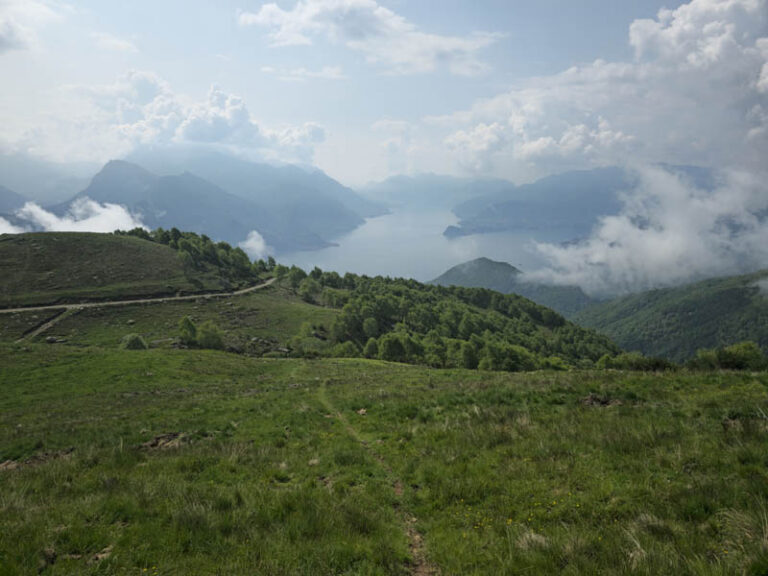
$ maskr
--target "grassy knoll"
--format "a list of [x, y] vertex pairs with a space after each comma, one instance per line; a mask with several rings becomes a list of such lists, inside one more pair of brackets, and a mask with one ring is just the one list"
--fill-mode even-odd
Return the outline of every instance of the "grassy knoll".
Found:
[[12, 345], [0, 343], [0, 462], [10, 460], [0, 471], [0, 565], [3, 573], [84, 574], [394, 574], [418, 573], [411, 561], [421, 540], [427, 562], [445, 574], [764, 574], [768, 566], [766, 507], [768, 503], [768, 378], [767, 374], [731, 373], [646, 375], [618, 372], [540, 372], [516, 374], [434, 369], [366, 360], [257, 359], [220, 352], [161, 349], [126, 351], [113, 346]]
[[180, 291], [189, 292], [224, 290], [231, 287], [214, 267], [200, 267], [191, 272], [177, 251], [167, 246], [130, 236], [88, 233], [28, 233], [0, 236], [0, 307], [8, 307], [125, 298], [138, 298], [161, 294], [174, 294]]

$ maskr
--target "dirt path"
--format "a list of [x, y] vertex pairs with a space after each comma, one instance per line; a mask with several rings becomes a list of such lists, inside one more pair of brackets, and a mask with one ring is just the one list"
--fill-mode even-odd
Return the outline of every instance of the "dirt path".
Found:
[[276, 278], [272, 278], [263, 283], [233, 292], [220, 292], [180, 296], [175, 296], [151, 298], [69, 304], [51, 305], [32, 307], [25, 307], [0, 310], [0, 314], [8, 314], [24, 312], [61, 310], [61, 312], [21, 338], [16, 343], [33, 338], [44, 332], [66, 317], [81, 310], [89, 308], [112, 307], [128, 306], [138, 304], [147, 304], [206, 299], [227, 298], [247, 294], [269, 286], [275, 282]]
[[318, 389], [317, 396], [323, 407], [341, 423], [347, 433], [365, 449], [374, 458], [387, 474], [397, 499], [394, 506], [404, 525], [405, 531], [408, 537], [411, 556], [411, 562], [408, 568], [410, 574], [417, 576], [437, 576], [441, 573], [438, 568], [428, 562], [423, 537], [416, 528], [417, 519], [402, 507], [402, 499], [404, 491], [403, 482], [399, 479], [383, 457], [372, 448], [369, 442], [365, 440], [346, 418], [333, 404], [328, 397], [325, 383], [322, 383]]
[[184, 301], [200, 299], [205, 299], [224, 298], [242, 295], [264, 288], [275, 282], [276, 278], [272, 278], [263, 283], [233, 292], [218, 292], [180, 296], [172, 296], [138, 299], [66, 304], [11, 308], [5, 309], [0, 309], [0, 314], [7, 314], [12, 313], [66, 309], [80, 310], [81, 309], [90, 308], [134, 305], [132, 304], [161, 303], [175, 301]]

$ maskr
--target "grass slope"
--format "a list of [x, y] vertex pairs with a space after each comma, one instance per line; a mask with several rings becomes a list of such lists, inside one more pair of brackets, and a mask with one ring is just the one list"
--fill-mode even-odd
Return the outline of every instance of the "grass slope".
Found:
[[51, 232], [0, 236], [0, 307], [7, 307], [109, 299], [130, 298], [206, 290], [223, 290], [229, 287], [213, 269], [196, 270], [192, 275], [187, 273], [177, 252], [169, 247], [132, 237], [93, 233]]
[[[444, 574], [764, 574], [768, 564], [764, 541], [768, 485], [765, 457], [768, 447], [766, 374], [733, 373], [650, 375], [588, 372], [507, 374], [425, 368], [363, 360], [273, 360], [194, 350], [125, 351], [115, 348], [1, 344], [0, 355], [0, 495], [0, 563], [5, 573], [86, 574], [408, 574], [429, 564]], [[424, 563], [417, 562], [418, 542], [423, 544]]]
[[758, 343], [764, 351], [768, 351], [768, 270], [754, 274], [712, 279], [681, 287], [656, 290], [629, 296], [590, 307], [577, 314], [573, 319], [577, 323], [604, 333], [625, 349], [640, 351], [647, 355], [662, 356], [678, 361], [686, 360], [694, 355], [698, 349], [722, 346], [745, 340], [752, 340]]

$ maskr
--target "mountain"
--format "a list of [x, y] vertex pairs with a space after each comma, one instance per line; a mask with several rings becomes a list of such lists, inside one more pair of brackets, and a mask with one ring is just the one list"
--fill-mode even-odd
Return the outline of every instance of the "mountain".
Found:
[[453, 210], [460, 220], [458, 225], [447, 228], [444, 234], [449, 237], [512, 231], [519, 232], [529, 232], [532, 238], [550, 241], [569, 241], [588, 235], [600, 215], [617, 214], [622, 206], [618, 195], [632, 185], [632, 176], [620, 168], [613, 167], [582, 171], [573, 171], [547, 177], [532, 183], [500, 190], [492, 194], [479, 196], [459, 204]]
[[444, 175], [423, 174], [412, 176], [399, 175], [377, 183], [368, 184], [360, 190], [366, 197], [400, 210], [415, 212], [441, 210], [448, 211], [458, 204], [479, 197], [485, 197], [514, 189], [514, 184], [506, 180], [458, 178]]
[[595, 329], [607, 335], [627, 350], [636, 350], [648, 355], [661, 356], [680, 361], [691, 358], [698, 349], [719, 347], [745, 340], [752, 340], [758, 343], [764, 351], [768, 350], [768, 269], [754, 274], [711, 279], [679, 287], [654, 290], [624, 297], [591, 306], [576, 314], [573, 319], [578, 324]]
[[[208, 181], [188, 172], [173, 176], [158, 176], [138, 165], [123, 161], [111, 161], [94, 177], [88, 187], [68, 202], [54, 207], [55, 212], [64, 213], [76, 198], [87, 197], [102, 203], [106, 202], [120, 204], [139, 216], [147, 227], [177, 228], [206, 234], [217, 240], [222, 240], [235, 244], [243, 241], [252, 230], [257, 230], [274, 250], [283, 251], [313, 249], [329, 245], [328, 240], [313, 231], [302, 213], [290, 218], [283, 214], [275, 214], [274, 210], [229, 193]], [[346, 228], [336, 228], [337, 233]]]
[[383, 214], [387, 212], [383, 206], [363, 197], [316, 169], [306, 169], [293, 165], [277, 166], [249, 161], [233, 155], [206, 149], [183, 147], [171, 147], [148, 150], [138, 150], [126, 158], [157, 174], [166, 175], [190, 172], [214, 184], [229, 193], [255, 203], [271, 212], [277, 220], [275, 228], [287, 227], [287, 231], [305, 230], [327, 240], [347, 233], [363, 223], [364, 218]]
[[30, 155], [20, 153], [0, 154], [0, 185], [8, 187], [28, 199], [43, 205], [54, 204], [64, 201], [83, 189], [98, 168], [96, 165], [83, 163], [61, 164], [44, 160]]
[[0, 185], [0, 214], [7, 213], [11, 213], [20, 208], [28, 201], [25, 197], [9, 189], [2, 185]]
[[430, 283], [445, 286], [456, 286], [485, 288], [507, 294], [514, 293], [525, 297], [541, 305], [549, 307], [569, 318], [594, 302], [580, 288], [573, 286], [557, 286], [528, 282], [521, 276], [522, 272], [508, 263], [495, 261], [482, 257], [477, 259], [454, 266]]

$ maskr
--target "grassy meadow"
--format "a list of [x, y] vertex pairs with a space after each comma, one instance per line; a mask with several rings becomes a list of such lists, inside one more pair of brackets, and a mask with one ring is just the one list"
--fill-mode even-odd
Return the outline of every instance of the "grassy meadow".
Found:
[[768, 566], [768, 431], [767, 374], [734, 373], [645, 375], [619, 372], [542, 372], [513, 374], [427, 368], [356, 359], [259, 359], [222, 352], [166, 349], [127, 351], [114, 347], [7, 343], [0, 345], [0, 513], [0, 565], [7, 574], [537, 574], [764, 574]]

